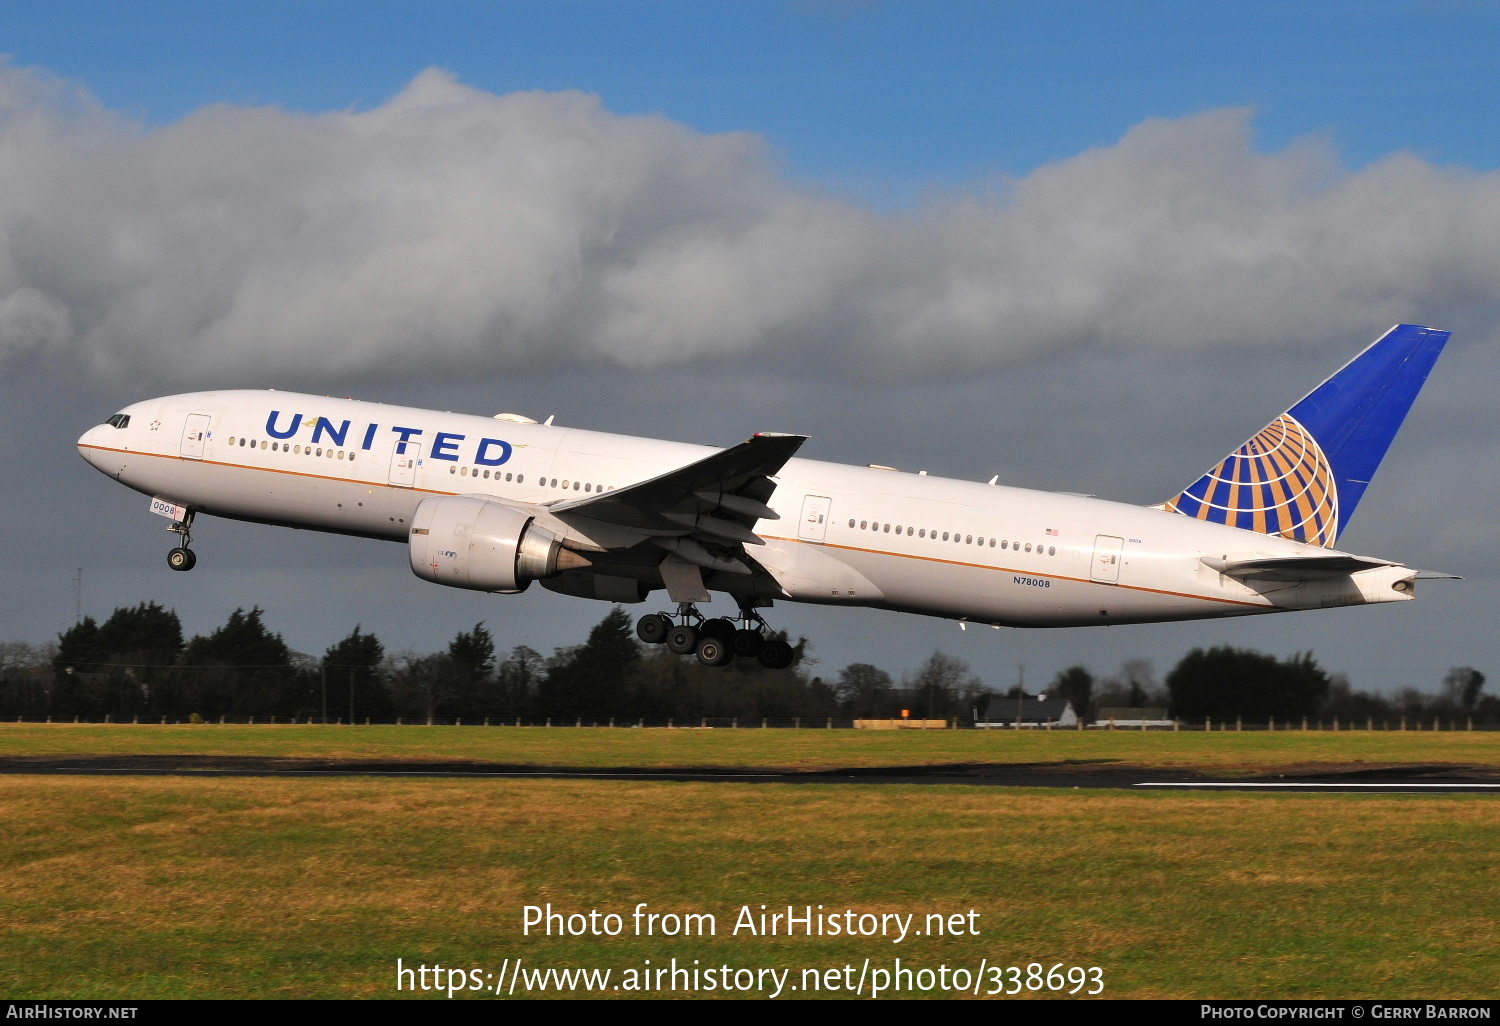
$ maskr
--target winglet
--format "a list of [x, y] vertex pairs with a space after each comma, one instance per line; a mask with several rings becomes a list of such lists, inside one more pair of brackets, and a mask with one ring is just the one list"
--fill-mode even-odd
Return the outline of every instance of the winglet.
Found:
[[1405, 323], [1396, 326], [1162, 508], [1196, 518], [1331, 548], [1348, 522], [1449, 337], [1450, 332]]

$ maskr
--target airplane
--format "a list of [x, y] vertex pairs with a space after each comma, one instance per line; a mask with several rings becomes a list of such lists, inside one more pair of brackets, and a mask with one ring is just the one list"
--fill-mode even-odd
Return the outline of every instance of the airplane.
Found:
[[[662, 589], [676, 609], [639, 618], [637, 636], [716, 667], [742, 656], [782, 669], [794, 655], [759, 613], [777, 600], [892, 610], [1002, 627], [1073, 627], [1213, 618], [1413, 600], [1418, 579], [1450, 576], [1333, 548], [1444, 346], [1450, 332], [1401, 323], [1177, 495], [1149, 508], [1097, 498], [796, 458], [808, 436], [765, 432], [725, 449], [565, 427], [515, 414], [475, 416], [276, 391], [208, 391], [150, 399], [125, 408], [78, 439], [79, 454], [102, 473], [145, 495], [181, 538], [167, 558], [173, 571], [193, 569], [192, 530], [198, 514], [404, 543], [413, 573], [437, 585], [503, 594], [523, 593], [533, 581], [567, 596], [636, 604]], [[737, 616], [706, 618], [696, 607], [718, 592], [735, 599]]]

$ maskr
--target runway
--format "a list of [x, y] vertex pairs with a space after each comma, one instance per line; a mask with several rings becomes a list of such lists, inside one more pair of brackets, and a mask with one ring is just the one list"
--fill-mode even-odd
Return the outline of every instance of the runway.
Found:
[[1222, 791], [1326, 793], [1500, 794], [1500, 767], [1445, 764], [1403, 765], [1319, 765], [1273, 774], [1236, 777], [1206, 769], [1169, 769], [1090, 761], [1019, 764], [978, 763], [796, 770], [725, 767], [554, 767], [455, 760], [421, 760], [307, 759], [247, 756], [145, 755], [107, 756], [0, 757], [0, 773], [54, 775], [246, 777], [400, 777], [654, 781], [731, 783], [948, 785], [1153, 791]]

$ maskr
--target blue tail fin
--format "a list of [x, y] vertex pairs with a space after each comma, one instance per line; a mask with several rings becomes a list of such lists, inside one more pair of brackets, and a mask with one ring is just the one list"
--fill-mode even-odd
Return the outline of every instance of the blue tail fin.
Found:
[[1178, 496], [1164, 504], [1164, 509], [1205, 520], [1331, 548], [1345, 527], [1449, 337], [1449, 332], [1404, 323], [1395, 327]]

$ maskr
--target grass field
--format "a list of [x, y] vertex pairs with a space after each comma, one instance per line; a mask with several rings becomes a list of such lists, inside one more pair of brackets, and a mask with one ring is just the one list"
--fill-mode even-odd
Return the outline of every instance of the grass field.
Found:
[[1412, 763], [1500, 764], [1500, 732], [1299, 731], [1266, 732], [994, 731], [721, 730], [416, 726], [0, 724], [0, 755], [19, 756], [176, 754], [385, 759], [463, 759], [543, 766], [722, 767], [765, 767], [804, 769], [957, 763], [1034, 763], [1101, 760], [1151, 767], [1200, 767], [1224, 773], [1262, 772], [1288, 766]]
[[[0, 989], [6, 997], [392, 996], [396, 959], [498, 971], [504, 958], [615, 969], [675, 958], [736, 967], [825, 968], [898, 957], [916, 968], [1038, 961], [1103, 967], [1109, 997], [1494, 996], [1497, 987], [1500, 819], [1492, 800], [1466, 796], [1163, 794], [952, 787], [772, 785], [490, 780], [81, 778], [0, 776], [5, 833], [0, 841]], [[743, 903], [886, 912], [980, 912], [980, 936], [887, 940], [726, 936]], [[645, 900], [657, 911], [716, 913], [720, 934], [712, 939], [522, 938], [521, 905], [548, 902], [567, 910], [622, 912]]]
[[[1242, 997], [1493, 997], [1500, 988], [1500, 931], [1493, 911], [1500, 892], [1500, 809], [1494, 796], [1175, 793], [947, 786], [696, 783], [508, 779], [95, 777], [0, 775], [0, 997], [393, 996], [396, 960], [494, 971], [518, 956], [530, 967], [642, 968], [644, 960], [796, 970], [886, 964], [898, 956], [911, 968], [1044, 963], [1103, 967], [1107, 996]], [[1485, 733], [1003, 733], [420, 727], [0, 725], [0, 755], [179, 754], [480, 760], [539, 765], [814, 767], [1093, 760], [1247, 773], [1290, 765], [1412, 763], [1498, 764], [1500, 735]], [[980, 912], [980, 936], [873, 939], [729, 936], [739, 906], [768, 904], [880, 913]], [[641, 900], [656, 912], [713, 912], [719, 925], [714, 938], [523, 938], [523, 904], [627, 914]]]

